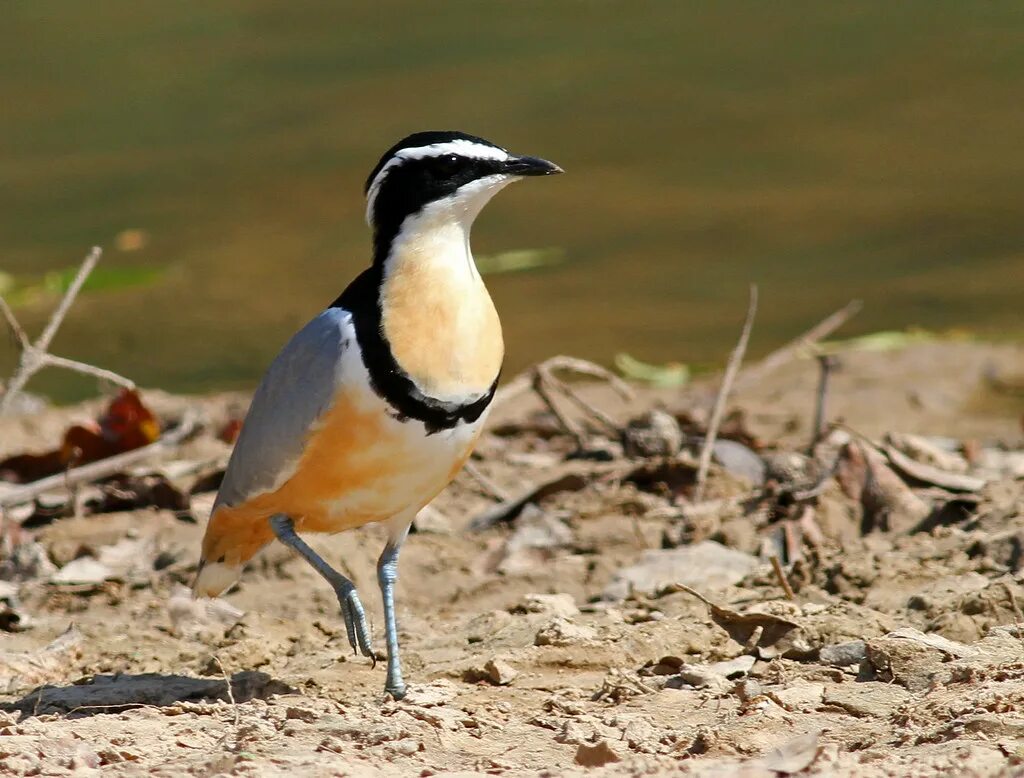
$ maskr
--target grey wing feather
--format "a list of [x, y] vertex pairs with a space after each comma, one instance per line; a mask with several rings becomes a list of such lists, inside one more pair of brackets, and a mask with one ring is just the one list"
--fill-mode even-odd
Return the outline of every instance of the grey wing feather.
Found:
[[338, 308], [330, 308], [314, 318], [291, 339], [270, 365], [255, 393], [222, 482], [215, 505], [237, 505], [253, 495], [275, 488], [301, 456], [308, 430], [331, 404], [337, 387], [340, 361], [351, 340], [349, 332], [350, 313]]

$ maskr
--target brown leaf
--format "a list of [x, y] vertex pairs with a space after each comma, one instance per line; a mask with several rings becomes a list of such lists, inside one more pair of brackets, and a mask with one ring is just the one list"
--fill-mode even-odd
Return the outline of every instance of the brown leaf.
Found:
[[800, 773], [810, 766], [818, 756], [819, 750], [818, 746], [819, 732], [812, 732], [800, 736], [787, 742], [758, 759], [755, 763], [781, 775], [790, 775]]
[[232, 444], [237, 440], [242, 428], [242, 419], [234, 418], [227, 421], [217, 434], [217, 438], [222, 441], [228, 444]]
[[743, 613], [713, 602], [691, 588], [683, 584], [675, 584], [668, 588], [669, 591], [683, 591], [697, 598], [708, 606], [713, 620], [727, 632], [737, 642], [745, 646], [751, 643], [756, 632], [760, 631], [754, 644], [758, 647], [765, 648], [773, 645], [793, 630], [801, 628], [801, 624], [772, 614], [757, 612]]
[[840, 454], [837, 478], [845, 493], [852, 498], [860, 500], [863, 511], [861, 529], [864, 534], [876, 529], [901, 532], [910, 531], [917, 527], [931, 512], [930, 506], [912, 490], [888, 465], [884, 456], [869, 445], [850, 442], [845, 445]]
[[481, 513], [470, 522], [469, 531], [480, 531], [516, 518], [528, 503], [535, 502], [556, 493], [566, 491], [579, 491], [587, 485], [589, 479], [578, 472], [568, 472], [559, 475], [528, 488], [519, 494]]
[[981, 490], [987, 483], [984, 479], [962, 473], [954, 473], [916, 460], [908, 456], [892, 445], [886, 445], [884, 451], [889, 460], [900, 472], [918, 482], [929, 484], [953, 491], [976, 492]]
[[20, 483], [29, 483], [61, 472], [69, 468], [90, 463], [118, 454], [140, 448], [155, 441], [160, 435], [159, 424], [155, 416], [144, 404], [136, 391], [124, 389], [112, 400], [98, 421], [73, 425], [66, 430], [60, 446], [55, 450], [41, 454], [28, 453], [10, 457], [0, 463], [0, 479]]

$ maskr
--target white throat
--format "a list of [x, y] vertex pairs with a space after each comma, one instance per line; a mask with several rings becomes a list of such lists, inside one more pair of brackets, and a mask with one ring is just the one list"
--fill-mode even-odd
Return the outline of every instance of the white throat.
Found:
[[394, 271], [397, 265], [409, 263], [423, 272], [446, 270], [455, 276], [466, 275], [473, 279], [480, 278], [470, 249], [470, 236], [473, 223], [486, 203], [499, 191], [518, 177], [498, 174], [475, 180], [461, 187], [451, 196], [430, 203], [415, 214], [406, 217], [394, 238], [384, 266], [385, 277]]

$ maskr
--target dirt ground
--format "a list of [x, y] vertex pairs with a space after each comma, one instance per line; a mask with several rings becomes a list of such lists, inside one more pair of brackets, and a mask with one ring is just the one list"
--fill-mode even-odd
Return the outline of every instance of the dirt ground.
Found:
[[[729, 406], [745, 410], [722, 429], [742, 449], [713, 466], [705, 499], [693, 507], [693, 440], [669, 456], [627, 457], [612, 434], [588, 433], [584, 457], [531, 391], [507, 400], [493, 414], [474, 466], [492, 485], [514, 496], [566, 477], [520, 510], [499, 508], [478, 479], [464, 473], [421, 517], [401, 557], [398, 606], [408, 697], [398, 703], [383, 697], [384, 664], [352, 655], [333, 594], [306, 565], [278, 547], [266, 550], [223, 601], [195, 602], [186, 592], [213, 492], [199, 487], [186, 509], [149, 508], [7, 524], [0, 568], [0, 591], [9, 606], [0, 639], [0, 775], [516, 775], [875, 776], [1024, 775], [1024, 396], [1015, 389], [1024, 373], [1024, 348], [949, 343], [919, 345], [898, 352], [849, 354], [831, 384], [827, 417], [846, 422], [810, 459], [783, 460], [808, 444], [817, 374], [813, 361], [796, 361], [740, 389]], [[600, 385], [583, 394], [621, 425], [661, 406], [682, 424], [700, 428], [716, 389], [711, 380], [682, 390], [642, 390], [628, 403]], [[356, 579], [383, 651], [380, 607], [373, 569], [383, 535], [373, 527], [312, 543]], [[0, 429], [0, 456], [54, 444], [70, 417], [94, 412], [94, 404], [6, 421]], [[172, 483], [187, 489], [222, 465], [229, 447], [204, 431], [162, 463]], [[934, 468], [886, 485], [896, 465], [873, 463], [869, 438], [884, 452], [883, 433], [927, 435]], [[210, 431], [244, 407], [244, 397], [180, 398], [153, 393], [145, 397], [164, 419], [197, 408]], [[792, 474], [832, 456], [842, 460], [835, 477]], [[794, 594], [789, 599], [769, 559], [776, 553]], [[467, 524], [490, 511], [495, 522], [474, 532]]]

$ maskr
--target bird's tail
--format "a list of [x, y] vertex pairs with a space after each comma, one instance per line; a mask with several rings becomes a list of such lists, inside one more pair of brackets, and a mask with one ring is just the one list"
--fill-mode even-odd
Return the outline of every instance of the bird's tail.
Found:
[[222, 506], [215, 508], [207, 526], [202, 545], [202, 554], [192, 591], [198, 596], [216, 597], [233, 585], [240, 577], [244, 564], [273, 539], [273, 533], [267, 517], [242, 505], [237, 508]]

